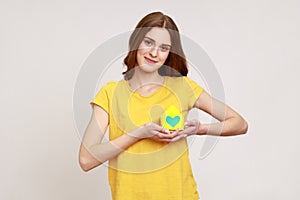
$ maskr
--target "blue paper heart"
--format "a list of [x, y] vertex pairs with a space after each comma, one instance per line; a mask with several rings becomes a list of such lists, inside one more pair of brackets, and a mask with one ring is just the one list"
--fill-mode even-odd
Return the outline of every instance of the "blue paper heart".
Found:
[[171, 125], [173, 127], [175, 127], [176, 123], [177, 125], [180, 120], [180, 117], [178, 116], [173, 117], [173, 118], [169, 116], [167, 116], [166, 119], [167, 123]]

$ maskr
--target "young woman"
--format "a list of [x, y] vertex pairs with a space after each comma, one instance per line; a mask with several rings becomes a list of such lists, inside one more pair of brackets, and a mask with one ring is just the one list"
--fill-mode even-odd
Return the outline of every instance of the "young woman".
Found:
[[[129, 51], [124, 61], [127, 69], [123, 74], [125, 79], [117, 82], [110, 82], [103, 86], [91, 103], [93, 110], [90, 122], [86, 130], [80, 149], [79, 159], [81, 167], [84, 171], [88, 171], [109, 160], [109, 181], [113, 200], [194, 200], [199, 199], [197, 188], [192, 172], [188, 155], [188, 147], [186, 137], [193, 135], [205, 135], [228, 136], [243, 134], [247, 132], [247, 123], [238, 113], [228, 106], [212, 97], [200, 86], [186, 76], [188, 72], [187, 64], [181, 44], [178, 28], [172, 19], [160, 12], [154, 12], [147, 15], [138, 23], [129, 40]], [[186, 121], [188, 111], [193, 108], [198, 108], [208, 113], [221, 122], [210, 124], [203, 124], [198, 121]], [[184, 126], [174, 130], [166, 128], [163, 123], [162, 118], [168, 115], [171, 125], [185, 121]], [[105, 143], [101, 141], [109, 125], [109, 142]], [[170, 107], [175, 108], [171, 113], [167, 113]], [[178, 111], [174, 116], [174, 111]]]

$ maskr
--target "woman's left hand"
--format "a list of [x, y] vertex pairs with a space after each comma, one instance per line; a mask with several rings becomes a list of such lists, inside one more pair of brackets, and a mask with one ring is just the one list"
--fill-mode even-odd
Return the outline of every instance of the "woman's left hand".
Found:
[[177, 137], [176, 135], [176, 137], [172, 139], [172, 143], [173, 142], [180, 140], [182, 138], [192, 135], [197, 135], [201, 127], [201, 123], [199, 121], [195, 120], [189, 120], [191, 121], [186, 121], [184, 125], [184, 130], [181, 130], [178, 135]]

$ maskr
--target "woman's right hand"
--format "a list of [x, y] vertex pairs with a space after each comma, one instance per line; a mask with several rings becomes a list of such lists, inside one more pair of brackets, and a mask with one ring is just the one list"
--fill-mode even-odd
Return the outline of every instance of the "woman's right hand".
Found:
[[174, 138], [175, 138], [176, 138], [176, 141], [178, 140], [178, 136], [177, 139], [176, 137], [179, 133], [180, 130], [172, 131], [168, 131], [170, 130], [166, 129], [163, 127], [151, 122], [147, 123], [141, 127], [132, 132], [131, 134], [135, 137], [142, 139], [149, 138], [158, 142], [172, 142]]

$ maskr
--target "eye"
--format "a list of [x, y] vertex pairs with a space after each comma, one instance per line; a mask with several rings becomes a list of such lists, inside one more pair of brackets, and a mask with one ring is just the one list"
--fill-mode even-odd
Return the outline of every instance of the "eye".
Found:
[[165, 52], [170, 50], [170, 47], [168, 46], [162, 46], [160, 47], [161, 51]]
[[154, 43], [150, 40], [145, 39], [144, 42], [146, 46], [152, 46], [153, 44]]

